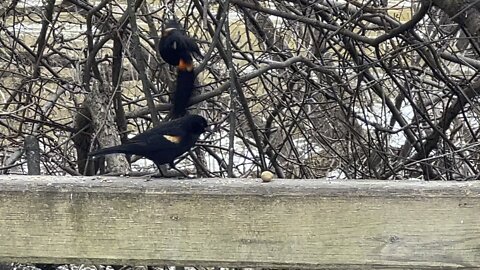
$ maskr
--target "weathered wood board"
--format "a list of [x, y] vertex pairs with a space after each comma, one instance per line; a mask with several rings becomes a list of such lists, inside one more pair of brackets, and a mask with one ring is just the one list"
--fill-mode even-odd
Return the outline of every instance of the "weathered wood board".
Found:
[[40, 263], [72, 263], [228, 266], [254, 266], [273, 267], [365, 269], [378, 268], [480, 268], [480, 182], [369, 181], [275, 180], [270, 183], [263, 183], [258, 179], [199, 179], [191, 180], [155, 179], [148, 182], [141, 178], [91, 177], [0, 176], [0, 261], [10, 261]]

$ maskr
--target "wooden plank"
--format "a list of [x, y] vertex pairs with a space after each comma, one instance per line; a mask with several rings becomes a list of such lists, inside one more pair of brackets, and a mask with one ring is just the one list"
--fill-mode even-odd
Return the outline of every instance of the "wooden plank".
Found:
[[480, 182], [360, 181], [294, 180], [275, 180], [268, 184], [256, 179], [146, 180], [139, 178], [12, 176], [0, 176], [0, 261], [10, 261], [40, 263], [71, 263], [228, 266], [365, 269], [376, 268], [425, 268], [480, 268]]

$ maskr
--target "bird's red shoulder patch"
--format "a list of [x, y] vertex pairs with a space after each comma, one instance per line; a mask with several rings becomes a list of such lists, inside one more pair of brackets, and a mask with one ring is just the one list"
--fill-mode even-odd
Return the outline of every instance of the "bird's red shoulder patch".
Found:
[[182, 59], [179, 60], [178, 68], [179, 70], [184, 71], [189, 71], [189, 72], [193, 70], [193, 63], [190, 62], [190, 63]]
[[173, 143], [177, 144], [181, 142], [181, 138], [180, 136], [164, 135], [163, 136], [164, 138], [169, 141]]

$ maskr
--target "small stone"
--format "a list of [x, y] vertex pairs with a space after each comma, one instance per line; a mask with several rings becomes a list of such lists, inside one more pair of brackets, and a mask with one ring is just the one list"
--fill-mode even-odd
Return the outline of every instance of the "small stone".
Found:
[[270, 182], [273, 178], [274, 174], [272, 172], [268, 171], [263, 171], [261, 174], [261, 178], [263, 182]]

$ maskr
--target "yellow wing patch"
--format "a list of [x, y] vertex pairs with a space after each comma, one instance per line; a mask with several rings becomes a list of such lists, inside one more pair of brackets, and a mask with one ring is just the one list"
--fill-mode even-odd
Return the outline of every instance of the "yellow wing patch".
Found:
[[181, 142], [181, 137], [179, 136], [163, 135], [164, 138], [169, 141], [173, 143], [176, 143], [177, 144]]

